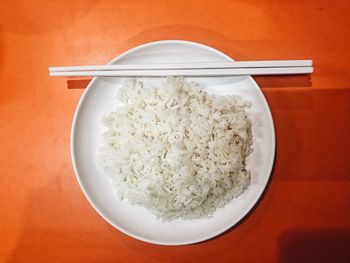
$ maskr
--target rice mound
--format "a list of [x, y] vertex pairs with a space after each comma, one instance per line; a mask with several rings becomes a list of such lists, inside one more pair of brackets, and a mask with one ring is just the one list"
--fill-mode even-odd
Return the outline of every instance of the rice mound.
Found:
[[113, 180], [118, 196], [122, 199], [126, 199], [133, 204], [144, 206], [158, 217], [167, 220], [172, 220], [177, 218], [192, 219], [211, 216], [216, 209], [222, 207], [234, 198], [241, 194], [250, 184], [250, 174], [245, 167], [246, 156], [252, 151], [252, 140], [251, 125], [245, 110], [251, 104], [237, 96], [218, 96], [210, 95], [196, 83], [186, 81], [182, 78], [175, 78], [171, 77], [164, 80], [160, 86], [151, 86], [134, 79], [124, 82], [118, 92], [116, 109], [104, 117], [103, 121], [108, 130], [103, 134], [99, 154], [99, 162], [103, 169]]

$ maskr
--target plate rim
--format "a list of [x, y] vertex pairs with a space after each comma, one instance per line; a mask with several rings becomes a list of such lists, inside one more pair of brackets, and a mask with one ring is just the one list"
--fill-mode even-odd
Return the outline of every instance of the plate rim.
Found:
[[[241, 213], [240, 217], [231, 224], [226, 225], [221, 229], [211, 234], [201, 238], [199, 238], [184, 242], [162, 242], [143, 237], [133, 233], [116, 224], [106, 215], [101, 211], [90, 196], [88, 192], [85, 188], [79, 174], [76, 161], [75, 152], [75, 133], [77, 120], [81, 110], [81, 106], [90, 89], [92, 88], [98, 77], [94, 77], [90, 82], [79, 99], [79, 100], [74, 113], [70, 134], [70, 152], [74, 173], [80, 187], [85, 197], [98, 214], [107, 222], [112, 226], [123, 233], [138, 240], [149, 243], [160, 245], [170, 246], [189, 245], [209, 240], [225, 232], [241, 222], [258, 203], [258, 202], [267, 188], [268, 182], [270, 181], [276, 154], [276, 142], [275, 127], [270, 107], [262, 91], [253, 78], [250, 75], [248, 78], [257, 90], [268, 113], [269, 126], [271, 127], [271, 147], [272, 152], [268, 167], [268, 175], [263, 183], [263, 186], [250, 206]], [[232, 58], [221, 51], [207, 45], [196, 42], [184, 40], [158, 40], [160, 41], [155, 41], [144, 43], [129, 49], [118, 55], [108, 62], [107, 64], [112, 64], [123, 58], [133, 52], [143, 48], [164, 43], [167, 44], [185, 44], [204, 48], [222, 56], [229, 60], [234, 61]]]

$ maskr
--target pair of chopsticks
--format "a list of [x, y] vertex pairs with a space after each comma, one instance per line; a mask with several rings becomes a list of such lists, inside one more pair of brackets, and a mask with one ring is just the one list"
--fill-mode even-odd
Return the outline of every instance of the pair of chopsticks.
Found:
[[83, 66], [49, 67], [49, 72], [50, 76], [85, 76], [118, 77], [128, 77], [141, 76], [148, 77], [171, 76], [225, 76], [248, 75], [270, 75], [293, 74], [308, 74], [313, 72], [313, 64], [312, 60], [266, 60], [264, 61], [239, 61], [217, 62], [203, 62], [181, 63], [155, 63], [149, 64], [119, 65], [105, 65]]

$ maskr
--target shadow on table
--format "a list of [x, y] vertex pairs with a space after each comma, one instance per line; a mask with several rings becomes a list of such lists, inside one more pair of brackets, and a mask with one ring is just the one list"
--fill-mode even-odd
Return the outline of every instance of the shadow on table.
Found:
[[283, 234], [279, 240], [279, 258], [278, 262], [285, 263], [306, 262], [311, 263], [315, 262], [319, 263], [324, 262], [326, 263], [333, 262], [341, 263], [350, 262], [350, 229], [338, 229], [334, 230], [326, 229], [298, 229], [289, 231]]
[[[275, 172], [277, 181], [298, 181], [302, 182], [309, 181], [350, 181], [350, 167], [348, 164], [348, 157], [350, 153], [350, 141], [344, 138], [344, 134], [349, 134], [350, 130], [350, 126], [348, 121], [350, 109], [348, 101], [350, 94], [350, 88], [346, 87], [339, 89], [331, 88], [265, 88], [263, 92], [268, 102], [271, 109], [274, 121], [276, 132], [277, 149], [279, 153], [276, 157], [276, 167]], [[329, 160], [333, 160], [330, 166]]]
[[310, 87], [312, 86], [311, 75], [277, 75], [275, 76], [255, 76], [254, 79], [261, 88], [270, 88], [277, 87], [275, 88], [292, 87]]
[[91, 79], [71, 79], [67, 80], [67, 88], [70, 89], [85, 89], [88, 85], [90, 83]]

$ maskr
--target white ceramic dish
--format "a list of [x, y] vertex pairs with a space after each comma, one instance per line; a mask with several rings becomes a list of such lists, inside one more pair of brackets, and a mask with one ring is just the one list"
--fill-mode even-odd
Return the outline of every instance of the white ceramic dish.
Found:
[[[263, 192], [269, 179], [273, 164], [275, 152], [275, 137], [273, 121], [269, 107], [259, 87], [250, 76], [236, 77], [190, 78], [198, 82], [210, 92], [218, 94], [237, 94], [250, 101], [253, 105], [248, 113], [252, 122], [254, 151], [248, 158], [247, 167], [251, 172], [251, 184], [245, 192], [225, 207], [217, 210], [212, 218], [199, 220], [177, 220], [169, 222], [164, 222], [158, 219], [142, 207], [134, 206], [117, 198], [111, 180], [98, 167], [96, 161], [96, 153], [101, 135], [105, 129], [100, 121], [102, 117], [114, 108], [115, 96], [119, 85], [123, 80], [119, 78], [94, 78], [90, 83], [81, 98], [77, 107], [72, 126], [71, 141], [71, 148], [72, 160], [77, 179], [85, 195], [91, 204], [102, 217], [113, 226], [126, 234], [143, 241], [163, 245], [179, 245], [195, 243], [206, 240], [218, 235], [238, 223], [254, 206]], [[111, 64], [137, 64], [173, 62], [228, 61], [232, 59], [219, 51], [204, 45], [192, 42], [168, 40], [149, 43], [134, 48], [120, 55], [111, 61]], [[159, 81], [158, 77], [145, 80], [148, 81]]]

